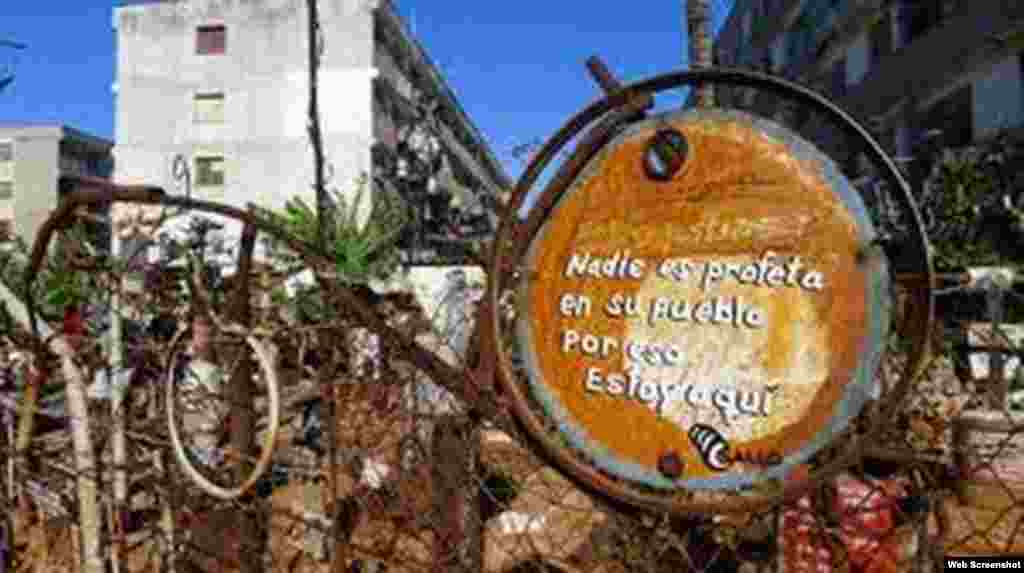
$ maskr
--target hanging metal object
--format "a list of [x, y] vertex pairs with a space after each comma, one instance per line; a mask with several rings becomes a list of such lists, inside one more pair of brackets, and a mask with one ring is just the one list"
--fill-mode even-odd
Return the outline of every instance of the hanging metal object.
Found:
[[0, 40], [0, 49], [7, 49], [11, 52], [2, 52], [8, 55], [5, 60], [0, 62], [0, 93], [15, 80], [15, 70], [17, 63], [17, 54], [26, 49], [25, 45], [18, 42], [7, 40]]
[[[518, 184], [508, 213], [520, 213], [528, 195], [537, 195], [525, 218], [508, 217], [499, 231], [491, 269], [490, 300], [500, 382], [529, 433], [568, 475], [592, 490], [636, 506], [679, 512], [749, 510], [803, 489], [786, 481], [795, 466], [815, 462], [813, 476], [831, 475], [855, 459], [856, 447], [820, 455], [837, 443], [871, 399], [884, 396], [872, 420], [891, 412], [922, 364], [931, 316], [931, 266], [919, 218], [905, 182], [891, 161], [859, 124], [819, 95], [783, 80], [747, 71], [714, 69], [665, 75], [624, 87], [604, 76], [609, 95], [577, 115], [541, 149]], [[864, 202], [832, 161], [794, 133], [770, 121], [738, 111], [707, 108], [645, 117], [657, 92], [702, 82], [735, 84], [769, 90], [826, 115], [867, 144], [871, 158], [885, 171], [913, 230], [899, 269], [889, 269]], [[876, 375], [895, 332], [910, 345], [900, 355], [901, 372], [895, 387], [881, 387]], [[568, 142], [587, 131], [541, 193], [533, 193], [537, 178]], [[899, 292], [902, 324], [892, 325], [894, 293]], [[906, 285], [893, 285], [895, 271], [916, 278]]]

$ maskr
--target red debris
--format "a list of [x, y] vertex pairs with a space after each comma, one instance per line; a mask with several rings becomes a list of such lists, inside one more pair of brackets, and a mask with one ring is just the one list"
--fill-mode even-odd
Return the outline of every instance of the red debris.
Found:
[[[824, 573], [836, 570], [847, 570], [851, 573], [894, 573], [906, 568], [912, 549], [907, 538], [898, 529], [895, 521], [898, 500], [907, 494], [900, 480], [862, 480], [849, 475], [840, 475], [831, 484], [836, 493], [831, 509], [839, 524], [827, 523], [826, 516], [817, 511], [809, 496], [802, 497], [793, 508], [783, 513], [782, 524], [783, 557], [786, 573]], [[807, 480], [807, 468], [802, 468], [794, 472], [790, 480]]]

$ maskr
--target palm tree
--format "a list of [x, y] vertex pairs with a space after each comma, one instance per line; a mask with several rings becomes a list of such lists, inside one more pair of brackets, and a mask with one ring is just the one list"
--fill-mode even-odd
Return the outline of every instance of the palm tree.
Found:
[[[712, 64], [712, 37], [710, 28], [711, 16], [711, 5], [709, 0], [686, 0], [687, 27], [689, 34], [689, 52], [691, 69], [709, 68]], [[698, 106], [705, 107], [714, 105], [714, 93], [712, 84], [703, 84], [696, 87], [696, 100]]]

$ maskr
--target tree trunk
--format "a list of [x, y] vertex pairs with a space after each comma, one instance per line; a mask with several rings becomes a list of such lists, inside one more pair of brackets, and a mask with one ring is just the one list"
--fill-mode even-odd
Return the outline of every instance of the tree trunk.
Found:
[[[687, 18], [689, 37], [689, 45], [690, 65], [691, 69], [705, 69], [712, 66], [711, 6], [709, 0], [687, 0]], [[697, 105], [703, 107], [709, 107], [714, 105], [714, 89], [712, 84], [700, 84], [695, 87]]]
[[[75, 351], [64, 336], [49, 338], [49, 347], [60, 359], [61, 369], [66, 385], [66, 408], [70, 421], [75, 465], [81, 545], [82, 573], [104, 573], [104, 565], [100, 550], [100, 513], [98, 507], [98, 497], [95, 453], [90, 431], [85, 379], [82, 371], [74, 361]], [[4, 284], [0, 283], [0, 304], [4, 305], [16, 323], [27, 332], [31, 332], [31, 323], [26, 307]]]
[[308, 115], [307, 127], [313, 152], [314, 166], [314, 188], [316, 195], [317, 235], [317, 245], [321, 250], [326, 247], [328, 212], [330, 208], [326, 186], [325, 169], [326, 161], [324, 152], [320, 119], [318, 81], [321, 53], [322, 55], [321, 30], [318, 6], [318, 0], [307, 0], [308, 20], [308, 64], [309, 82]]
[[[128, 464], [126, 430], [126, 413], [124, 409], [124, 401], [126, 389], [121, 383], [125, 368], [123, 340], [123, 326], [121, 312], [120, 292], [123, 285], [119, 280], [111, 297], [111, 306], [113, 310], [110, 316], [110, 356], [107, 383], [110, 388], [110, 407], [112, 419], [111, 438], [112, 460], [114, 468], [114, 497], [112, 506], [110, 559], [113, 573], [119, 573], [123, 550], [124, 528], [128, 507], [128, 481], [126, 469]], [[119, 256], [121, 252], [120, 234], [116, 231], [111, 234], [111, 250], [115, 256]]]

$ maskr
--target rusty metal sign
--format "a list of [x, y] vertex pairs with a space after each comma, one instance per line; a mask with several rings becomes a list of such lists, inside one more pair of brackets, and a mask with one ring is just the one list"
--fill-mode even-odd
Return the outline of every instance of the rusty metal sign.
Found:
[[659, 490], [738, 490], [764, 479], [781, 479], [794, 465], [803, 463], [842, 431], [876, 391], [874, 380], [889, 322], [889, 275], [883, 257], [870, 256], [875, 233], [862, 201], [832, 161], [791, 132], [771, 122], [735, 111], [697, 110], [636, 121], [594, 155], [553, 206], [522, 257], [527, 276], [516, 293], [515, 346], [531, 397], [568, 443], [600, 471], [622, 481]]

